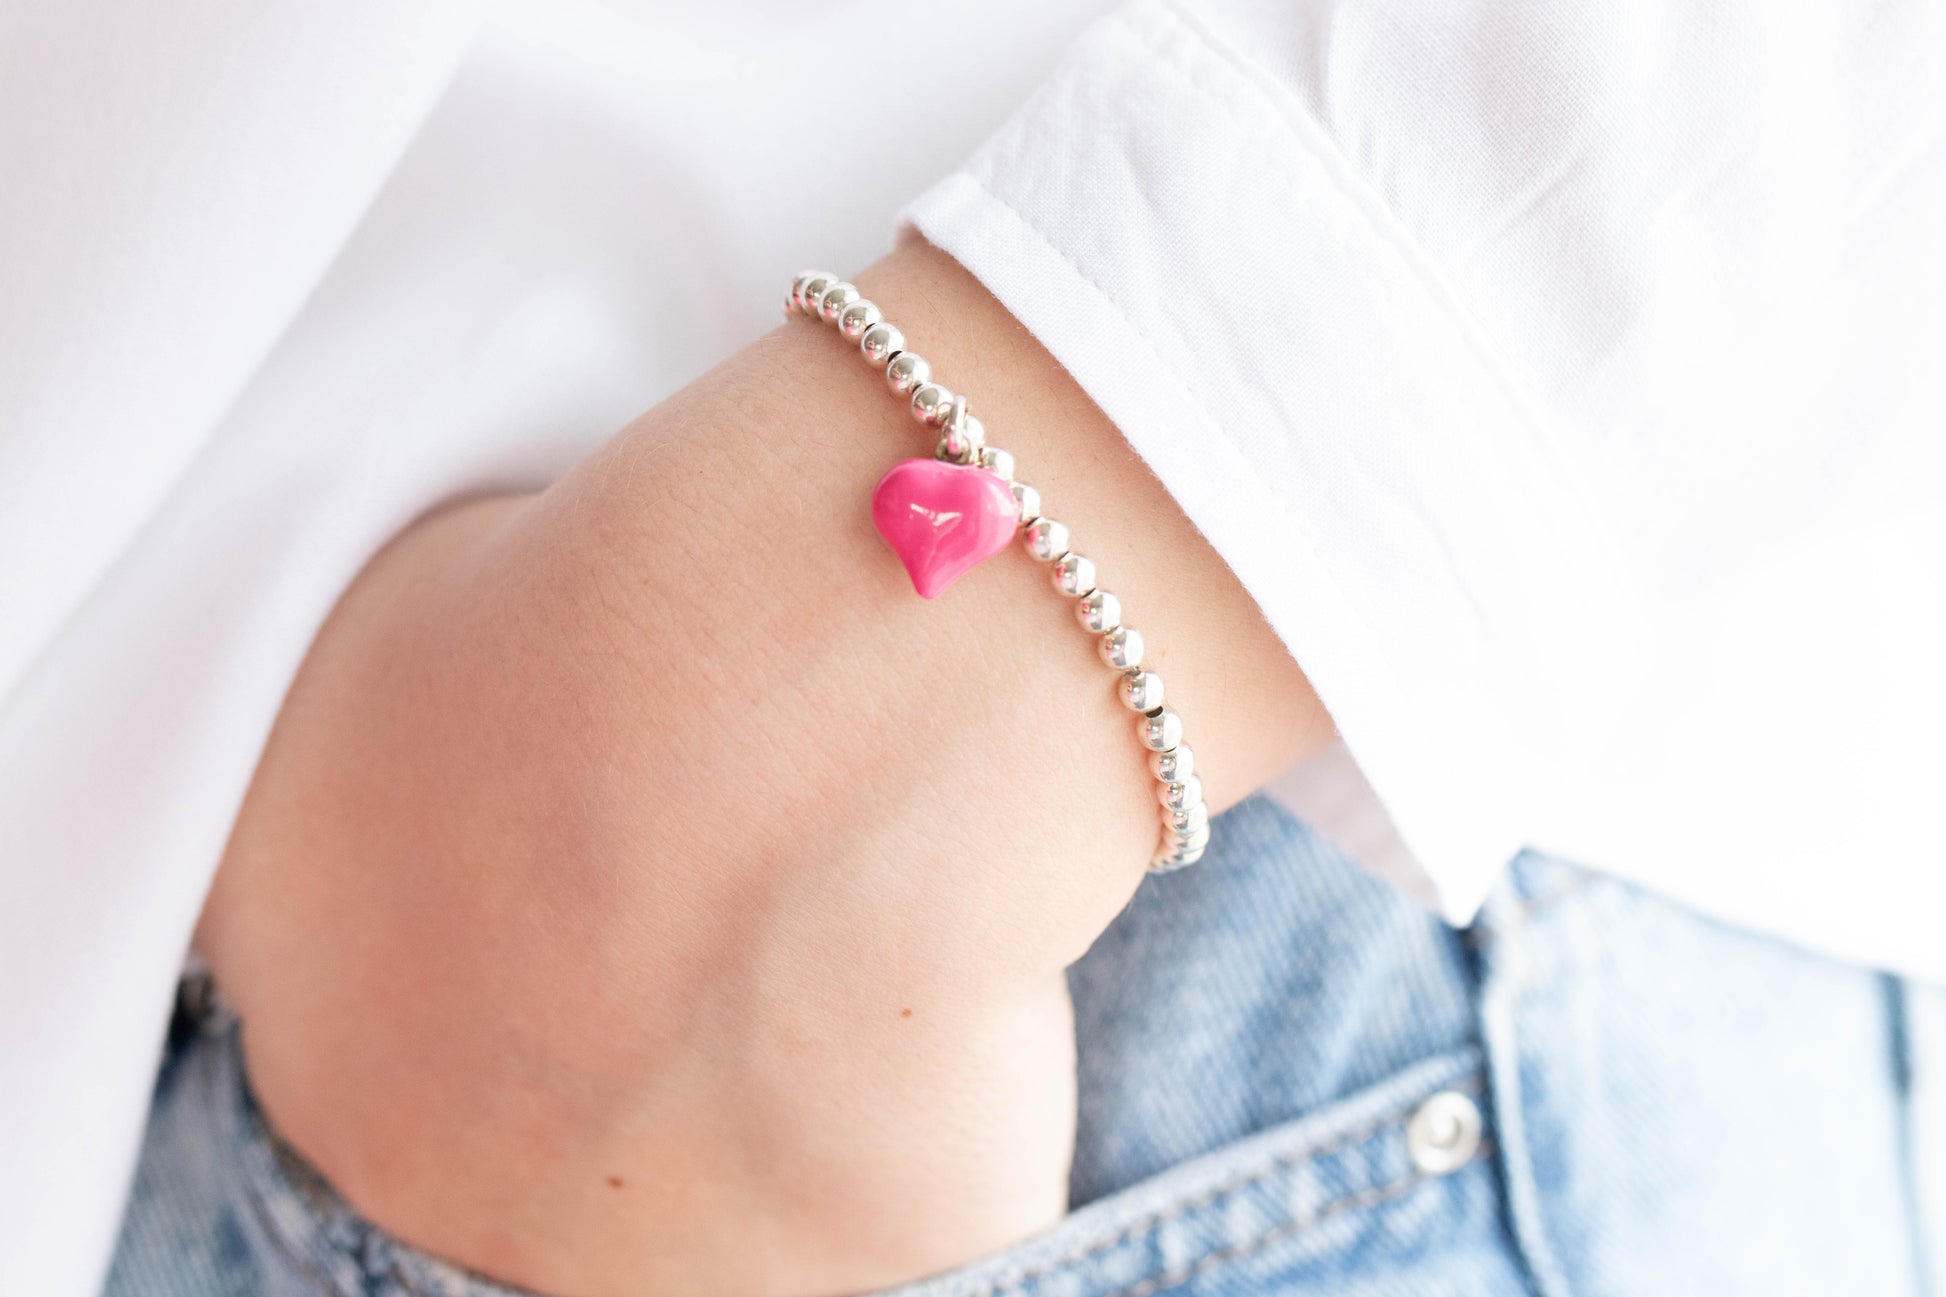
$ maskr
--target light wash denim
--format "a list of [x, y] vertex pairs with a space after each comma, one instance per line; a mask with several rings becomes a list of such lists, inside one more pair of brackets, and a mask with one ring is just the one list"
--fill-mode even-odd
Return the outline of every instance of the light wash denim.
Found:
[[[1359, 1297], [1924, 1297], [1946, 1238], [1946, 995], [1721, 926], [1630, 887], [1532, 854], [1517, 860], [1476, 927], [1456, 933], [1354, 867], [1274, 803], [1254, 798], [1222, 817], [1203, 865], [1150, 881], [1072, 975], [1080, 1040], [1080, 1124], [1071, 1216], [1047, 1233], [964, 1269], [899, 1290], [903, 1297], [1129, 1297], [1258, 1293]], [[220, 1011], [179, 1014], [109, 1289], [110, 1297], [505, 1297], [507, 1290], [414, 1251], [363, 1221], [262, 1125], [240, 1070], [233, 1024]]]

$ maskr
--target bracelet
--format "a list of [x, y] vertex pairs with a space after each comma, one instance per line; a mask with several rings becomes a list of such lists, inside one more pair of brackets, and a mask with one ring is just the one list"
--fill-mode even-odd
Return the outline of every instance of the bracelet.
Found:
[[1076, 621], [1096, 639], [1100, 657], [1116, 674], [1117, 697], [1138, 716], [1135, 728], [1155, 780], [1162, 818], [1160, 840], [1148, 868], [1157, 873], [1184, 867], [1201, 860], [1209, 840], [1209, 815], [1179, 714], [1163, 706], [1163, 681], [1157, 673], [1142, 668], [1143, 640], [1137, 629], [1121, 624], [1119, 600], [1096, 583], [1096, 564], [1071, 548], [1069, 528], [1043, 513], [1039, 492], [1017, 478], [1011, 453], [986, 444], [983, 425], [967, 411], [967, 399], [932, 380], [929, 363], [906, 347], [904, 335], [853, 285], [825, 272], [809, 271], [794, 279], [784, 309], [834, 326], [886, 380], [923, 426], [941, 431], [932, 457], [901, 460], [882, 477], [872, 494], [873, 525], [901, 561], [920, 596], [934, 599], [973, 566], [998, 553], [1021, 531], [1028, 555], [1050, 566], [1054, 589], [1075, 600]]

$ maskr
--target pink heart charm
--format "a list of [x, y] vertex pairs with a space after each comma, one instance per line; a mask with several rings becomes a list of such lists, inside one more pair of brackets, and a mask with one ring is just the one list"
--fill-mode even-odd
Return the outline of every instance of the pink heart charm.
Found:
[[919, 595], [929, 599], [936, 597], [969, 569], [1006, 547], [1019, 526], [1018, 507], [1005, 480], [983, 468], [927, 458], [911, 458], [895, 464], [879, 481], [872, 499], [873, 524], [904, 565]]

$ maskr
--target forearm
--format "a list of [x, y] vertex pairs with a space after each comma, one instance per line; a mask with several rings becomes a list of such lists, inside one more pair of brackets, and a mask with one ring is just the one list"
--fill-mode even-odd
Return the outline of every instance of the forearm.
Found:
[[[819, 1292], [881, 1284], [952, 1263], [1045, 1223], [1060, 1209], [1073, 1084], [1060, 975], [1128, 898], [1152, 848], [1157, 813], [1129, 714], [1042, 567], [1012, 549], [934, 601], [919, 600], [871, 527], [867, 505], [876, 476], [929, 441], [848, 347], [799, 321], [768, 335], [646, 416], [541, 497], [476, 504], [421, 525], [372, 564], [323, 632], [279, 721], [207, 912], [201, 940], [244, 1017], [252, 1075], [278, 1125], [381, 1224], [488, 1271], [547, 1290]], [[1071, 380], [950, 260], [914, 243], [859, 278], [1011, 451], [1141, 626], [1191, 733], [1214, 807], [1235, 800], [1329, 731], [1306, 685], [1229, 572]]]

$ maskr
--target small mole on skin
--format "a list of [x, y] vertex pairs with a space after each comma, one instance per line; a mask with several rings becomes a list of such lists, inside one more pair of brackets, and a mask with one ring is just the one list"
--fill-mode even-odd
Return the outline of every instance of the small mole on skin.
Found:
[[620, 1189], [624, 1187], [624, 1179], [619, 1176], [611, 1175], [607, 1177], [607, 1182], [610, 1187], [614, 1189]]
[[910, 1008], [903, 1008], [901, 1011], [901, 1018], [911, 1018], [913, 1015], [913, 1010]]

